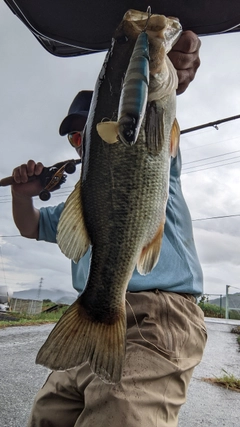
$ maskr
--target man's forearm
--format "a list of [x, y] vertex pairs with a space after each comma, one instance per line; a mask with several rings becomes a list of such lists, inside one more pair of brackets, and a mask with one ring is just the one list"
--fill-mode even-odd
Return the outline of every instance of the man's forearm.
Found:
[[27, 196], [23, 196], [15, 193], [12, 190], [12, 212], [15, 224], [19, 230], [21, 235], [28, 238], [36, 239], [38, 238], [38, 234], [39, 220], [40, 214], [39, 210], [34, 207], [33, 204], [32, 198]]

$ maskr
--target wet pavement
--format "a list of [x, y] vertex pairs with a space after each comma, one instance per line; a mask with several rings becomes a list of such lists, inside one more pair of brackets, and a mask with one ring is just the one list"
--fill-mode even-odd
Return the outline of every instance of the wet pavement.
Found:
[[240, 356], [239, 347], [237, 343], [237, 335], [230, 333], [231, 329], [236, 325], [240, 325], [240, 321], [220, 319], [212, 319], [206, 318], [205, 320], [208, 332], [208, 341], [205, 350], [202, 362], [195, 368], [191, 382], [189, 386], [187, 400], [186, 404], [181, 409], [179, 419], [179, 427], [210, 427], [214, 426], [219, 427], [240, 427], [240, 393], [223, 388], [219, 386], [203, 382], [202, 378], [213, 377], [220, 377], [225, 374], [224, 370], [230, 375], [232, 374], [239, 379], [240, 377]]
[[[210, 427], [214, 426], [239, 427], [240, 423], [240, 394], [202, 381], [203, 377], [223, 376], [223, 369], [240, 379], [240, 354], [236, 339], [238, 335], [229, 333], [234, 325], [240, 325], [240, 321], [226, 321], [219, 319], [205, 319], [208, 332], [208, 340], [203, 359], [200, 365], [196, 367], [188, 391], [187, 403], [181, 408], [178, 427]], [[54, 325], [40, 325], [42, 326], [19, 327], [0, 329], [0, 427], [25, 427], [35, 395], [47, 377], [49, 370], [41, 366], [35, 364], [35, 359], [38, 349], [45, 340]]]

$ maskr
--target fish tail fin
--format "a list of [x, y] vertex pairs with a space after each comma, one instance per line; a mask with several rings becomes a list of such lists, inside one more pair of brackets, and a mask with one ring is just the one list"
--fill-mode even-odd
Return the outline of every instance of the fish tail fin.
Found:
[[101, 122], [97, 124], [97, 131], [100, 137], [106, 142], [110, 144], [115, 143], [118, 141], [118, 136], [119, 126], [118, 122], [112, 121], [107, 121], [105, 122]]
[[81, 296], [69, 308], [60, 319], [37, 354], [36, 363], [47, 367], [53, 370], [64, 370], [72, 368], [88, 361], [90, 365], [91, 370], [97, 374], [104, 382], [111, 383], [116, 383], [120, 381], [121, 377], [125, 353], [125, 345], [126, 323], [125, 306], [123, 306], [115, 323], [110, 324], [102, 323], [92, 320], [81, 303]]

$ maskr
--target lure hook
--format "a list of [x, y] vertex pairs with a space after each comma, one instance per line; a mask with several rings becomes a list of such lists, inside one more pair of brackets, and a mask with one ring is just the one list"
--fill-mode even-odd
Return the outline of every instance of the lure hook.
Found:
[[148, 24], [148, 22], [150, 18], [152, 13], [151, 12], [151, 6], [148, 6], [147, 9], [146, 14], [147, 12], [148, 16], [145, 27], [142, 32], [145, 32]]

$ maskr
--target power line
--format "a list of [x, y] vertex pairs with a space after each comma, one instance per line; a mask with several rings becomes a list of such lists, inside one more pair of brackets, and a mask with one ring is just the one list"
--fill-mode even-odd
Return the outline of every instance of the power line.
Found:
[[[229, 152], [221, 154], [208, 157], [196, 160], [194, 160], [187, 162], [183, 162], [184, 167], [187, 164], [199, 162], [220, 157], [227, 155], [228, 155], [240, 152], [240, 150], [236, 150], [236, 151]], [[229, 159], [224, 159], [227, 160], [231, 160]]]
[[15, 235], [0, 235], [1, 238], [10, 238], [8, 237], [12, 238], [17, 237], [22, 237], [21, 234], [17, 234]]
[[[231, 165], [240, 162], [240, 160], [239, 160], [232, 162], [227, 163], [223, 163], [219, 165], [211, 166], [215, 163], [224, 162], [226, 162], [233, 159], [239, 158], [240, 156], [233, 157], [228, 159], [224, 159], [213, 162], [210, 162], [205, 164], [186, 167], [184, 166], [187, 164], [204, 161], [205, 160], [222, 156], [234, 153], [234, 152], [231, 152], [219, 155], [218, 155], [189, 162], [183, 163], [183, 169], [181, 175], [203, 171], [210, 169], [215, 168]], [[51, 197], [54, 198], [52, 199], [64, 196], [69, 196], [71, 192], [69, 191], [65, 191], [65, 189], [63, 189], [63, 190], [56, 193], [51, 193]], [[6, 195], [6, 199], [0, 200], [0, 204], [7, 203], [11, 203], [12, 199], [7, 196]], [[202, 167], [208, 165], [212, 165], [205, 168]], [[33, 198], [37, 199], [37, 195]], [[235, 151], [235, 152], [239, 152], [240, 150]], [[198, 169], [195, 168], [200, 168]], [[72, 187], [67, 187], [70, 188]]]
[[233, 217], [240, 217], [240, 214], [231, 214], [233, 215], [229, 215], [215, 216], [203, 218], [192, 219], [192, 222], [198, 221], [202, 221], [216, 219], [228, 218]]
[[[231, 215], [226, 215], [216, 216], [201, 218], [192, 219], [192, 222], [201, 221], [216, 219], [230, 218], [233, 217], [240, 217], [240, 214], [229, 214]], [[6, 238], [23, 237], [19, 234], [15, 235], [0, 235], [0, 238]]]
[[[51, 193], [51, 198], [53, 198], [53, 199], [57, 197], [67, 196], [70, 195], [71, 191], [64, 188], [62, 191], [54, 192]], [[13, 202], [11, 196], [3, 196], [1, 197], [5, 197], [5, 200], [4, 198], [0, 200], [0, 204], [9, 203]], [[38, 196], [34, 196], [33, 199], [37, 200], [38, 198]], [[74, 186], [72, 187], [67, 187], [70, 188], [73, 190]]]
[[[183, 171], [181, 175], [186, 174], [193, 173], [206, 170], [210, 169], [215, 168], [231, 165], [237, 163], [239, 163], [240, 161], [240, 160], [238, 161], [232, 162], [219, 165], [212, 166], [208, 166], [210, 167], [195, 170], [191, 170], [186, 172]], [[198, 166], [201, 167], [201, 165]], [[227, 159], [226, 160], [227, 162]]]
[[[216, 145], [219, 145], [221, 143], [228, 142], [236, 139], [239, 140], [240, 138], [239, 136], [234, 137], [221, 140], [219, 140], [215, 142], [208, 143], [194, 146], [194, 150], [202, 149], [202, 147], [210, 146], [218, 144]], [[189, 150], [193, 151], [193, 146], [189, 147], [191, 148], [183, 148], [182, 146], [181, 150], [182, 152], [189, 151]], [[202, 136], [202, 133], [201, 134]]]
[[[231, 165], [231, 164], [239, 162], [240, 160], [237, 160], [233, 162], [227, 163], [222, 163], [228, 161], [238, 159], [240, 156], [235, 156], [237, 157], [232, 157], [230, 158], [213, 161], [197, 165], [185, 167], [185, 165], [183, 165], [183, 170], [184, 172], [188, 171], [195, 170], [198, 168], [201, 168], [207, 166], [210, 168], [218, 167], [227, 165]], [[221, 163], [219, 164], [213, 167], [213, 165], [217, 163]]]

